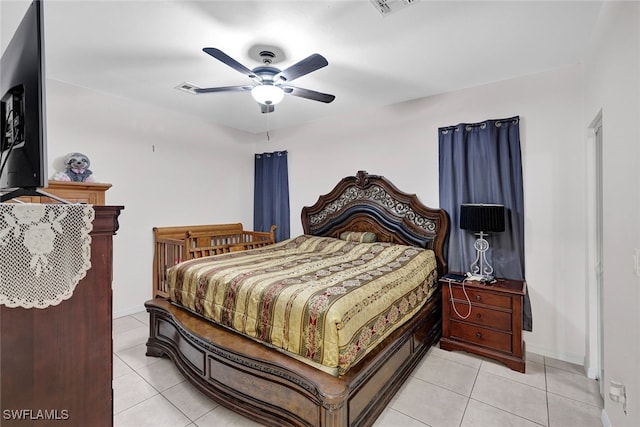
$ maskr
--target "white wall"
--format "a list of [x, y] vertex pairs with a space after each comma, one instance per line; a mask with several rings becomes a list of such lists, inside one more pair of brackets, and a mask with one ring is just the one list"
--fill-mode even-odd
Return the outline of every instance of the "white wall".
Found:
[[534, 319], [534, 332], [525, 334], [528, 350], [582, 364], [585, 351], [585, 218], [585, 157], [583, 147], [582, 66], [573, 67], [361, 112], [292, 129], [271, 132], [270, 142], [250, 143], [256, 136], [210, 125], [154, 107], [48, 80], [48, 136], [50, 163], [60, 166], [59, 160], [70, 151], [84, 151], [93, 161], [92, 168], [98, 180], [114, 184], [107, 194], [107, 203], [124, 205], [118, 235], [114, 241], [114, 315], [139, 310], [150, 294], [153, 226], [240, 221], [252, 227], [253, 153], [285, 149], [289, 151], [291, 235], [301, 234], [300, 209], [315, 202], [318, 196], [331, 190], [338, 180], [361, 169], [387, 177], [404, 191], [415, 193], [426, 205], [438, 206], [437, 128], [447, 125], [520, 115], [524, 166], [526, 227], [526, 266]]
[[640, 279], [633, 271], [632, 252], [640, 246], [640, 177], [637, 166], [640, 161], [640, 135], [637, 127], [640, 117], [640, 6], [637, 2], [605, 2], [586, 64], [573, 67], [352, 114], [289, 130], [271, 131], [271, 142], [252, 143], [263, 138], [208, 124], [180, 114], [51, 80], [47, 80], [48, 136], [50, 175], [62, 168], [60, 161], [68, 152], [79, 151], [89, 154], [97, 180], [114, 184], [107, 194], [107, 203], [125, 206], [114, 242], [114, 312], [116, 316], [139, 310], [151, 292], [152, 226], [239, 221], [252, 227], [253, 153], [285, 149], [289, 151], [292, 222], [292, 236], [301, 232], [300, 209], [331, 189], [339, 179], [360, 169], [386, 176], [402, 190], [416, 193], [427, 205], [438, 206], [437, 167], [437, 127], [447, 125], [520, 115], [525, 181], [526, 265], [534, 318], [534, 333], [524, 333], [528, 350], [578, 363], [585, 359], [585, 311], [594, 305], [585, 305], [585, 283], [591, 275], [586, 248], [588, 228], [584, 211], [589, 209], [587, 162], [588, 139], [586, 130], [600, 110], [603, 114], [605, 158], [605, 385], [612, 379], [625, 382], [630, 400], [627, 416], [620, 405], [605, 399], [605, 414], [615, 426], [640, 425], [639, 405], [640, 309]]
[[637, 306], [640, 301], [640, 280], [633, 267], [633, 255], [635, 248], [640, 248], [640, 175], [637, 170], [640, 159], [640, 132], [638, 128], [640, 121], [640, 4], [636, 2], [604, 2], [598, 22], [594, 39], [585, 64], [585, 114], [582, 128], [587, 128], [598, 114], [602, 112], [603, 133], [604, 251], [604, 377], [605, 393], [608, 393], [610, 380], [622, 381], [626, 386], [628, 399], [627, 414], [623, 412], [622, 405], [605, 398], [605, 411], [602, 417], [613, 426], [640, 426], [640, 372], [638, 366], [640, 354], [640, 311]]
[[248, 230], [252, 228], [253, 214], [253, 145], [240, 143], [248, 137], [245, 133], [205, 123], [181, 114], [126, 99], [99, 93], [49, 79], [47, 83], [47, 133], [50, 176], [63, 169], [63, 158], [70, 152], [81, 152], [89, 156], [96, 181], [114, 184], [106, 195], [107, 204], [125, 206], [119, 218], [120, 229], [114, 239], [113, 311], [115, 316], [143, 310], [143, 303], [151, 297], [151, 283], [153, 248], [152, 227], [158, 226], [242, 222]]
[[365, 111], [288, 130], [272, 131], [269, 150], [287, 149], [289, 154], [290, 196], [292, 216], [291, 233], [295, 235], [302, 232], [299, 216], [302, 206], [314, 204], [318, 195], [327, 193], [344, 176], [353, 175], [360, 169], [387, 177], [404, 191], [416, 194], [428, 206], [438, 206], [438, 127], [493, 118], [520, 116], [523, 157], [526, 226], [526, 272], [531, 299], [534, 322], [533, 333], [525, 333], [527, 350], [582, 364], [585, 352], [585, 204], [585, 160], [582, 100], [582, 66], [577, 66], [398, 104], [384, 108]]
[[583, 66], [577, 66], [360, 112], [291, 129], [271, 131], [269, 139], [203, 123], [168, 111], [53, 81], [48, 81], [49, 161], [59, 167], [59, 159], [71, 151], [82, 151], [92, 157], [94, 174], [101, 181], [115, 184], [107, 194], [107, 203], [124, 205], [120, 230], [114, 241], [114, 315], [139, 310], [150, 293], [152, 248], [151, 231], [152, 226], [241, 221], [248, 227], [252, 225], [253, 153], [286, 149], [289, 153], [291, 215], [291, 234], [302, 233], [299, 216], [302, 206], [313, 204], [319, 195], [330, 191], [339, 179], [361, 169], [387, 177], [402, 190], [414, 193], [427, 205], [438, 206], [437, 127], [487, 119], [520, 115], [525, 188], [526, 266], [534, 320], [534, 332], [525, 334], [527, 350], [581, 364], [585, 356], [586, 214], [586, 167], [583, 86]]

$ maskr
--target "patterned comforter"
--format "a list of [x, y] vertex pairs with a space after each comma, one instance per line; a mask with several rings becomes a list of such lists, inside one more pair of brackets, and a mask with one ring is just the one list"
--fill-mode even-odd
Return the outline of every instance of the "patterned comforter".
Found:
[[355, 243], [332, 238], [303, 235], [264, 248], [190, 260], [169, 269], [170, 293], [172, 301], [208, 319], [272, 346], [303, 357], [343, 374], [393, 331], [416, 313], [429, 298], [436, 287], [437, 273], [435, 256], [432, 251], [414, 247], [385, 243]]

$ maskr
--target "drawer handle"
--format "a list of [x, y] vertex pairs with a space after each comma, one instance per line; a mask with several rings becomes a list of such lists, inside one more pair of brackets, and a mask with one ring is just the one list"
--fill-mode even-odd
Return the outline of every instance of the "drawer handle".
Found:
[[480, 295], [476, 295], [476, 300], [479, 301], [481, 300], [481, 296]]
[[482, 334], [481, 332], [477, 332], [476, 335], [476, 336], [478, 339], [482, 338]]
[[482, 319], [480, 318], [482, 317], [480, 313], [478, 313], [477, 315], [476, 313], [476, 318], [478, 319]]

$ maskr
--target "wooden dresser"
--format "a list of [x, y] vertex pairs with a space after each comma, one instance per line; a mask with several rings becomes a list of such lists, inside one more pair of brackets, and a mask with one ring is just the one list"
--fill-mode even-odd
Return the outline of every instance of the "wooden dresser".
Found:
[[95, 206], [91, 248], [91, 267], [84, 278], [77, 285], [71, 298], [57, 305], [43, 309], [9, 308], [0, 304], [0, 425], [7, 427], [47, 426], [56, 425], [86, 427], [113, 426], [112, 357], [112, 238], [118, 229], [118, 216], [123, 208], [118, 206]]
[[440, 346], [444, 350], [463, 350], [500, 361], [512, 369], [521, 372], [525, 372], [525, 349], [522, 337], [522, 311], [526, 282], [518, 280], [498, 279], [492, 284], [482, 284], [476, 281], [450, 281], [445, 278], [440, 279], [443, 298], [443, 330]]
[[[105, 183], [70, 182], [62, 181], [56, 181], [50, 180], [47, 187], [42, 189], [42, 191], [58, 197], [69, 202], [90, 204], [95, 205], [106, 205], [105, 192], [113, 185]], [[42, 196], [22, 196], [19, 200], [32, 203], [58, 203], [56, 200]]]

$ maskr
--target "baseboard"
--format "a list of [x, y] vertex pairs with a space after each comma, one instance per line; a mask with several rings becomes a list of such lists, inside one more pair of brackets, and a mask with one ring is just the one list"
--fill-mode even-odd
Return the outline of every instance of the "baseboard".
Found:
[[138, 306], [132, 307], [112, 313], [113, 318], [125, 317], [126, 316], [146, 311], [144, 305], [140, 305], [142, 306]]
[[584, 355], [579, 355], [563, 353], [559, 353], [551, 350], [547, 348], [539, 347], [532, 345], [528, 342], [527, 343], [525, 338], [526, 346], [526, 352], [533, 353], [559, 360], [579, 365], [584, 367]]

